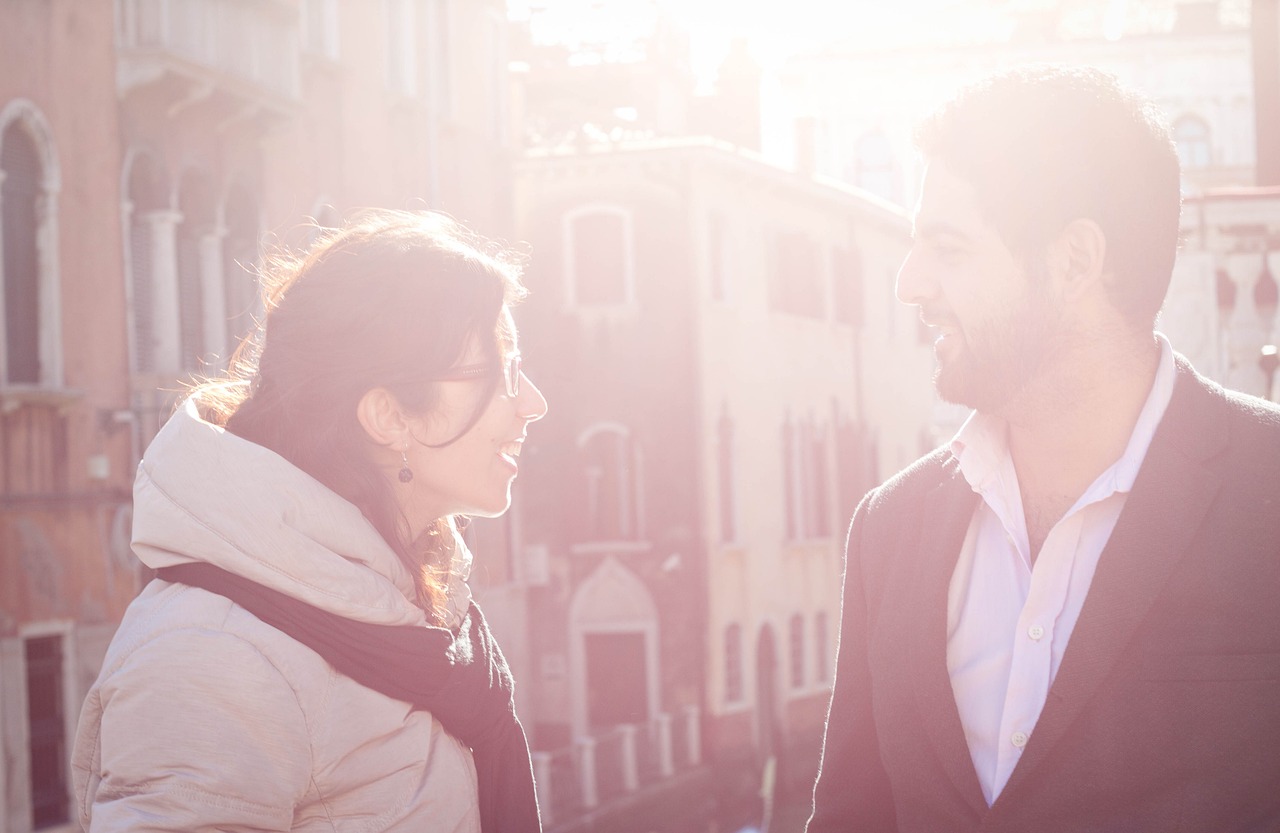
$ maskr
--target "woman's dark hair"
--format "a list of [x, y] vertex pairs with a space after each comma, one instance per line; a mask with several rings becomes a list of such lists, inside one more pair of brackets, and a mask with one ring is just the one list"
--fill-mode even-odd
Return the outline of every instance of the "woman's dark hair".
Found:
[[[256, 332], [239, 344], [225, 378], [206, 381], [191, 391], [207, 419], [248, 440], [269, 448], [359, 508], [417, 578], [420, 605], [438, 621], [443, 613], [453, 535], [448, 518], [440, 520], [414, 541], [385, 474], [375, 464], [368, 437], [357, 420], [357, 405], [365, 393], [379, 386], [388, 390], [408, 410], [423, 414], [435, 405], [431, 383], [459, 361], [474, 338], [496, 358], [513, 337], [502, 309], [524, 296], [516, 258], [444, 216], [433, 212], [367, 210], [340, 229], [326, 232], [301, 256], [281, 252], [269, 258], [263, 269], [265, 315]], [[486, 397], [458, 437], [480, 418]]]

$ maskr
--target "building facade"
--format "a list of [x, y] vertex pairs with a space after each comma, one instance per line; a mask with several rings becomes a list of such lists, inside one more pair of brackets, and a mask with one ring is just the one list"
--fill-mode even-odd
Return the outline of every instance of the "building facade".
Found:
[[764, 762], [774, 757], [779, 777], [812, 777], [833, 673], [845, 526], [862, 494], [886, 473], [917, 457], [931, 438], [930, 348], [911, 311], [893, 300], [893, 276], [909, 245], [909, 223], [900, 208], [767, 165], [756, 155], [710, 139], [656, 141], [528, 151], [516, 170], [518, 235], [531, 246], [530, 297], [521, 312], [525, 353], [554, 413], [533, 439], [522, 481], [525, 555], [537, 576], [529, 608], [540, 629], [531, 653], [538, 693], [526, 712], [536, 747], [549, 753], [624, 725], [647, 726], [701, 714], [696, 732], [721, 792], [757, 792]]
[[[512, 230], [505, 7], [501, 0], [268, 0], [118, 0], [114, 2], [48, 1], [4, 4], [0, 11], [0, 272], [3, 283], [0, 355], [0, 829], [12, 831], [75, 829], [67, 760], [80, 705], [123, 610], [146, 578], [129, 549], [132, 469], [188, 379], [219, 370], [259, 309], [256, 267], [265, 247], [305, 243], [315, 230], [362, 206], [444, 209], [486, 236], [508, 238]], [[484, 590], [507, 586], [508, 527], [478, 524], [470, 534], [496, 561]]]

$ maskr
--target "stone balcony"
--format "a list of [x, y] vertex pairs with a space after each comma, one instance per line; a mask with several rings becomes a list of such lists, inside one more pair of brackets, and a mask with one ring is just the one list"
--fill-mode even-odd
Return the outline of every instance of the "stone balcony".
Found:
[[142, 91], [158, 91], [170, 115], [193, 106], [213, 107], [217, 118], [228, 123], [248, 118], [290, 115], [300, 101], [299, 17], [296, 7], [280, 0], [116, 0], [117, 91], [123, 101]]

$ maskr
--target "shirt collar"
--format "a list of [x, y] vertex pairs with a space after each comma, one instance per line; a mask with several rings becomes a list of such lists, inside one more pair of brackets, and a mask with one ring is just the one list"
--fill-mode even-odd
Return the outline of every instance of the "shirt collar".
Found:
[[1176, 378], [1176, 367], [1170, 342], [1162, 333], [1156, 332], [1156, 336], [1161, 352], [1152, 388], [1135, 424], [1133, 432], [1123, 454], [1114, 466], [1116, 491], [1130, 491], [1160, 422], [1171, 400]]
[[[1136, 422], [1127, 446], [1119, 459], [1103, 473], [1088, 493], [1109, 480], [1110, 491], [1125, 492], [1130, 491], [1158, 426], [1170, 402], [1176, 378], [1176, 368], [1170, 341], [1158, 331], [1155, 335], [1161, 351], [1153, 384]], [[981, 492], [1000, 471], [1008, 458], [1007, 422], [999, 417], [974, 411], [966, 420], [950, 443], [950, 449], [967, 481], [975, 491]]]

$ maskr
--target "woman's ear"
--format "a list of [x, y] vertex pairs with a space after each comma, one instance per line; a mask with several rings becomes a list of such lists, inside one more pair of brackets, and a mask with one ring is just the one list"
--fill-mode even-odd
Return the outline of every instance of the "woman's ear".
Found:
[[384, 388], [379, 387], [366, 391], [357, 404], [357, 419], [369, 438], [378, 445], [400, 449], [406, 445], [409, 435], [409, 426], [400, 404], [394, 395]]

